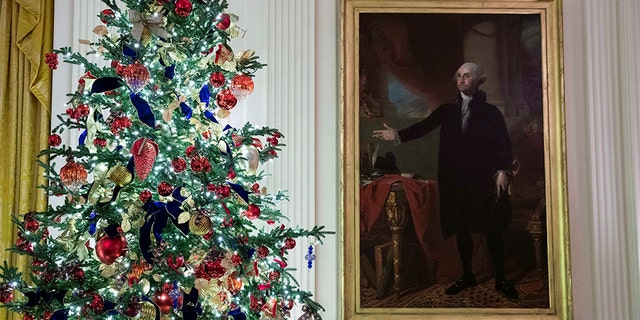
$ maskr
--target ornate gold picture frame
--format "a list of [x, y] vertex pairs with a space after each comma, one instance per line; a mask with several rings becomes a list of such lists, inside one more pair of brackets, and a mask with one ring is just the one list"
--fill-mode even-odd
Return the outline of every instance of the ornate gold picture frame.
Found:
[[[562, 57], [561, 4], [559, 0], [538, 1], [408, 0], [343, 0], [341, 8], [342, 170], [343, 285], [344, 319], [572, 319], [572, 303], [567, 200]], [[481, 65], [487, 78], [480, 88], [486, 92], [487, 100], [501, 112], [508, 131], [513, 157], [508, 201], [513, 213], [503, 234], [505, 274], [518, 293], [517, 299], [497, 290], [493, 276], [496, 269], [488, 255], [486, 235], [473, 233], [473, 269], [479, 284], [456, 294], [445, 294], [462, 272], [455, 238], [444, 235], [441, 226], [440, 194], [438, 152], [442, 145], [438, 128], [411, 142], [384, 141], [374, 138], [374, 131], [390, 127], [399, 130], [428, 117], [438, 107], [452, 103], [457, 93], [454, 75], [458, 66], [470, 61]]]

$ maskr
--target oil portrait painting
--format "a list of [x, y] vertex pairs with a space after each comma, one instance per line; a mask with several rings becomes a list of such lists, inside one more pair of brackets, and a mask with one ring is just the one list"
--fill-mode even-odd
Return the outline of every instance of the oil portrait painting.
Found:
[[569, 296], [559, 260], [567, 259], [564, 249], [551, 241], [563, 239], [566, 232], [553, 216], [566, 214], [561, 208], [562, 199], [548, 196], [563, 190], [562, 179], [555, 174], [565, 169], [557, 160], [563, 152], [562, 131], [556, 131], [563, 121], [558, 112], [562, 107], [555, 98], [560, 85], [549, 78], [555, 76], [551, 28], [557, 22], [549, 16], [549, 1], [538, 7], [512, 7], [499, 3], [496, 8], [471, 10], [466, 5], [478, 5], [475, 1], [460, 2], [452, 8], [441, 8], [439, 4], [416, 4], [413, 9], [398, 8], [375, 1], [354, 1], [345, 6], [345, 138], [356, 142], [344, 142], [346, 199], [345, 204], [345, 231], [346, 235], [345, 284], [351, 305], [347, 307], [347, 318], [392, 317], [397, 314], [429, 315], [444, 318], [466, 314], [507, 315], [518, 319], [540, 315], [561, 320], [566, 308], [558, 301]]

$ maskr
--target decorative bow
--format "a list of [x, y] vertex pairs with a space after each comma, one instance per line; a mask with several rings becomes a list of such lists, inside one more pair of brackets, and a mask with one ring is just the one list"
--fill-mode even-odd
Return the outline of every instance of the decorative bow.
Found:
[[150, 201], [144, 204], [142, 208], [146, 211], [145, 222], [140, 229], [140, 236], [139, 243], [142, 254], [146, 261], [150, 264], [154, 265], [153, 255], [150, 251], [151, 243], [151, 235], [152, 233], [157, 241], [162, 241], [162, 231], [170, 220], [182, 233], [189, 234], [189, 227], [188, 222], [181, 224], [178, 221], [178, 217], [181, 211], [180, 207], [182, 203], [187, 198], [180, 194], [181, 187], [177, 187], [172, 193], [173, 200], [167, 203]]
[[166, 31], [163, 27], [164, 21], [164, 17], [162, 13], [157, 12], [144, 18], [142, 16], [139, 12], [132, 10], [129, 13], [129, 18], [133, 24], [133, 28], [131, 32], [132, 36], [139, 42], [141, 39], [143, 31], [146, 28], [159, 37], [165, 39], [171, 38], [171, 34]]

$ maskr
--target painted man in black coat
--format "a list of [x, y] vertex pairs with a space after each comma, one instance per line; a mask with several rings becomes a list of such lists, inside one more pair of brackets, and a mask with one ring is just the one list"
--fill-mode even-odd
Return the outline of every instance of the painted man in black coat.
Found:
[[445, 239], [453, 235], [457, 235], [457, 244], [463, 268], [463, 276], [445, 291], [448, 295], [454, 295], [477, 284], [472, 268], [473, 245], [471, 233], [483, 233], [487, 235], [488, 248], [495, 268], [496, 289], [502, 292], [509, 298], [518, 298], [517, 292], [511, 283], [506, 280], [504, 272], [504, 247], [502, 235], [511, 221], [511, 209], [509, 203], [507, 190], [510, 182], [512, 157], [510, 140], [503, 116], [496, 107], [486, 102], [486, 94], [478, 88], [487, 79], [481, 67], [473, 63], [465, 63], [457, 71], [455, 75], [456, 84], [460, 92], [454, 103], [442, 105], [433, 111], [427, 118], [404, 129], [398, 131], [384, 124], [385, 129], [374, 131], [373, 136], [380, 139], [393, 141], [397, 144], [421, 137], [440, 126], [440, 135], [438, 165], [438, 180], [439, 186], [442, 229]]

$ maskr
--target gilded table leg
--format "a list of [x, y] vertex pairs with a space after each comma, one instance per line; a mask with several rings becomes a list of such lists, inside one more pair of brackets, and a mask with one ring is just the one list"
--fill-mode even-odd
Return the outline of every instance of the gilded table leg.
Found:
[[390, 229], [391, 233], [393, 256], [394, 280], [393, 287], [396, 294], [399, 294], [401, 290], [401, 268], [402, 264], [401, 257], [402, 235], [404, 228], [407, 223], [406, 209], [404, 205], [399, 203], [398, 196], [404, 196], [402, 192], [397, 192], [394, 191], [390, 192], [386, 202], [386, 216]]

